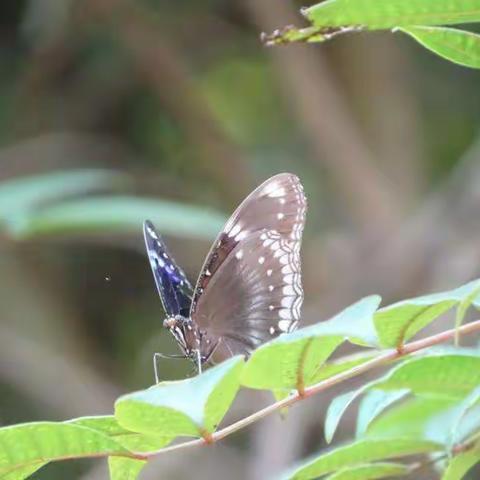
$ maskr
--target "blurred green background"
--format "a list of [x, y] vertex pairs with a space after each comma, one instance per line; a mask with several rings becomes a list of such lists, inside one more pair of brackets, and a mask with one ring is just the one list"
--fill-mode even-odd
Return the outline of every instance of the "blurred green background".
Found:
[[[273, 174], [288, 170], [301, 177], [310, 202], [302, 256], [305, 291], [304, 324], [323, 319], [366, 294], [380, 293], [386, 302], [457, 285], [480, 274], [480, 137], [480, 74], [443, 61], [402, 36], [385, 33], [348, 35], [323, 45], [299, 45], [266, 49], [259, 42], [259, 33], [302, 20], [296, 13], [301, 5], [282, 0], [210, 1], [120, 0], [11, 0], [0, 2], [0, 424], [37, 420], [60, 420], [82, 415], [110, 413], [116, 395], [153, 383], [152, 352], [177, 353], [174, 341], [162, 328], [163, 313], [144, 250], [141, 227], [144, 217], [152, 219], [193, 282], [213, 239], [234, 207], [257, 185]], [[141, 478], [191, 479], [228, 478], [265, 479], [323, 445], [320, 426], [327, 398], [318, 397], [293, 410], [286, 420], [272, 417], [214, 447], [164, 456], [148, 466]], [[107, 479], [106, 461], [80, 461], [51, 465], [34, 475], [34, 479]], [[269, 402], [269, 396], [248, 392], [241, 394], [229, 418], [237, 418]], [[162, 378], [180, 378], [193, 373], [188, 361], [162, 363]], [[346, 421], [343, 438], [352, 433]]]

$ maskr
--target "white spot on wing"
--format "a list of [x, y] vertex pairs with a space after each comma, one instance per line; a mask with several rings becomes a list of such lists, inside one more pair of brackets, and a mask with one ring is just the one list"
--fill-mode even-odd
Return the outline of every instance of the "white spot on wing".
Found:
[[243, 255], [243, 250], [238, 250], [240, 251], [236, 252], [235, 256], [238, 260], [242, 259]]
[[258, 259], [258, 263], [261, 264], [263, 264], [265, 262], [265, 258], [264, 256], [260, 256]]
[[291, 324], [292, 323], [288, 320], [280, 320], [278, 323], [278, 327], [281, 331], [286, 332], [288, 332]]

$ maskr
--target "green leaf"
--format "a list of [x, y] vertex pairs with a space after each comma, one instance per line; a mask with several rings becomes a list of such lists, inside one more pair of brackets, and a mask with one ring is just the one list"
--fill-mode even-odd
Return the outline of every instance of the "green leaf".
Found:
[[469, 349], [465, 353], [460, 352], [453, 354], [431, 354], [416, 358], [410, 358], [393, 369], [384, 377], [375, 383], [375, 388], [386, 390], [410, 389], [414, 394], [443, 396], [454, 399], [462, 399], [480, 384], [480, 354], [473, 355]]
[[349, 406], [352, 404], [355, 399], [369, 389], [372, 383], [367, 383], [358, 389], [353, 391], [347, 392], [334, 398], [327, 409], [324, 428], [326, 441], [330, 444], [341, 418]]
[[378, 0], [329, 0], [312, 6], [301, 11], [313, 25], [320, 27], [362, 26], [368, 29], [389, 29], [398, 26], [423, 25], [442, 25], [475, 22], [480, 21], [480, 8], [477, 0], [390, 0], [386, 1]]
[[455, 346], [459, 347], [458, 346], [459, 342], [458, 334], [458, 330], [463, 323], [467, 311], [475, 300], [477, 299], [480, 293], [480, 283], [476, 288], [471, 291], [467, 296], [462, 299], [457, 308], [455, 323], [456, 332], [455, 337]]
[[17, 468], [8, 473], [4, 474], [0, 474], [0, 480], [22, 480], [27, 478], [37, 471], [49, 462], [39, 462], [34, 464], [21, 467]]
[[457, 29], [442, 27], [408, 26], [396, 29], [408, 35], [409, 35], [426, 48], [440, 56], [450, 61], [463, 66], [480, 69], [480, 35], [466, 31]]
[[[127, 433], [117, 434], [115, 438], [116, 440], [131, 451], [138, 453], [143, 453], [157, 451], [169, 444], [174, 437], [167, 437], [152, 435], [137, 434], [130, 431], [124, 430]], [[122, 457], [116, 457], [110, 456], [108, 461], [110, 476], [110, 480], [135, 480], [141, 471], [148, 463], [144, 460], [140, 460]]]
[[418, 440], [411, 438], [393, 438], [389, 439], [364, 439], [342, 446], [309, 460], [285, 475], [285, 478], [302, 480], [311, 479], [351, 466], [363, 465], [369, 462], [418, 454], [437, 451], [441, 450], [442, 446], [432, 441]]
[[[479, 406], [480, 400], [480, 386], [476, 388], [468, 395], [456, 406], [451, 423], [448, 446], [451, 451], [456, 443], [460, 442], [466, 438], [480, 423], [480, 410]], [[461, 428], [462, 423], [467, 424], [468, 428]]]
[[328, 444], [332, 440], [341, 418], [349, 406], [361, 395], [367, 392], [366, 396], [359, 411], [359, 421], [362, 422], [361, 428], [365, 429], [372, 420], [391, 404], [403, 397], [411, 391], [407, 389], [386, 392], [379, 390], [373, 390], [369, 391], [378, 381], [374, 381], [366, 384], [356, 390], [340, 395], [333, 399], [327, 410], [325, 420], [325, 438]]
[[380, 296], [371, 296], [363, 299], [349, 307], [332, 319], [281, 336], [263, 345], [254, 351], [245, 368], [242, 377], [242, 384], [251, 388], [266, 389], [299, 389], [311, 383], [319, 368], [337, 347], [347, 338], [352, 342], [364, 344], [376, 344], [377, 340], [372, 320], [373, 316], [380, 302]]
[[127, 183], [127, 177], [119, 172], [100, 169], [96, 170], [71, 170], [18, 178], [0, 183], [0, 224], [13, 219], [17, 216], [52, 201], [70, 196], [101, 189], [111, 188]]
[[215, 236], [224, 224], [225, 218], [214, 211], [204, 208], [166, 201], [123, 196], [113, 197], [95, 197], [68, 201], [45, 208], [30, 215], [24, 216], [10, 226], [14, 234], [21, 239], [39, 235], [63, 233], [103, 232], [107, 231], [140, 232], [144, 219], [149, 218], [162, 233], [168, 235], [185, 236], [191, 238], [209, 239]]
[[388, 438], [401, 436], [410, 438], [434, 441], [445, 446], [445, 450], [450, 450], [452, 443], [452, 433], [455, 427], [455, 441], [461, 442], [471, 437], [480, 427], [480, 408], [477, 404], [466, 412], [460, 422], [461, 413], [465, 411], [465, 402], [441, 397], [415, 397], [392, 408], [375, 419], [368, 429], [366, 434], [367, 438]]
[[172, 436], [166, 436], [146, 435], [133, 432], [122, 427], [114, 416], [99, 416], [81, 417], [64, 423], [84, 426], [98, 431], [111, 437], [117, 442], [126, 448], [130, 451], [142, 453], [160, 449], [169, 444], [174, 437]]
[[[115, 437], [115, 441], [130, 450], [141, 451], [141, 449], [131, 440], [140, 434], [133, 434], [129, 431], [122, 428], [113, 416], [93, 416], [89, 417], [83, 417], [71, 420], [63, 423], [77, 425], [93, 429], [111, 437]], [[2, 480], [17, 480], [29, 477], [33, 473], [49, 462], [39, 462], [34, 464], [19, 468], [5, 475], [2, 475]], [[129, 460], [133, 463], [137, 462], [142, 463], [142, 461], [124, 458], [125, 457], [109, 457], [113, 461]], [[156, 443], [155, 447], [161, 448], [167, 439], [162, 439], [163, 444]], [[127, 442], [122, 441], [122, 437], [129, 440]], [[146, 451], [154, 449], [151, 445]], [[130, 449], [128, 443], [133, 447]], [[127, 461], [124, 465], [128, 465]]]
[[480, 449], [478, 445], [473, 448], [469, 450], [460, 453], [452, 458], [449, 463], [442, 477], [442, 480], [462, 480], [465, 476], [473, 466], [480, 462]]
[[435, 294], [408, 299], [380, 309], [375, 313], [374, 322], [382, 345], [386, 347], [398, 347], [448, 310], [468, 298], [480, 285], [480, 280], [475, 280], [453, 290]]
[[387, 409], [410, 393], [410, 389], [404, 389], [385, 392], [377, 389], [372, 390], [367, 392], [361, 402], [358, 409], [356, 434], [357, 438], [363, 436], [372, 422]]
[[375, 358], [381, 352], [374, 350], [376, 351], [364, 351], [343, 357], [339, 359], [328, 362], [322, 365], [312, 378], [312, 383], [316, 383], [357, 367]]
[[[438, 418], [444, 412], [448, 411], [455, 406], [455, 401], [447, 398], [433, 397], [415, 397], [399, 404], [378, 416], [375, 419], [368, 427], [366, 433], [367, 437], [376, 439], [400, 437], [426, 440], [430, 440], [433, 431], [432, 426], [432, 419]], [[448, 432], [448, 425], [442, 425], [444, 433]], [[433, 439], [439, 441], [438, 437]]]
[[146, 466], [147, 462], [142, 460], [137, 460], [128, 458], [116, 457], [109, 457], [108, 462], [110, 476], [110, 480], [136, 480], [142, 469]]
[[37, 422], [6, 427], [0, 429], [0, 475], [11, 473], [17, 469], [30, 467], [36, 462], [40, 468], [40, 462], [47, 460], [55, 460], [112, 454], [117, 455], [130, 455], [129, 451], [113, 439], [95, 430], [79, 425], [50, 422]]
[[69, 424], [73, 424], [85, 427], [96, 430], [106, 435], [111, 436], [115, 436], [128, 435], [132, 433], [120, 426], [116, 419], [113, 415], [107, 415], [103, 416], [89, 416], [76, 418], [63, 423]]
[[115, 405], [115, 415], [121, 426], [130, 430], [147, 434], [152, 434], [169, 438], [182, 435], [189, 436], [207, 436], [212, 433], [226, 412], [234, 398], [239, 386], [239, 377], [244, 364], [243, 357], [236, 356], [192, 378], [179, 381], [161, 383], [146, 390], [125, 395], [119, 398]]
[[396, 463], [376, 463], [374, 464], [358, 465], [358, 466], [342, 469], [332, 475], [328, 476], [326, 480], [372, 480], [406, 475], [409, 471], [408, 467], [402, 464]]

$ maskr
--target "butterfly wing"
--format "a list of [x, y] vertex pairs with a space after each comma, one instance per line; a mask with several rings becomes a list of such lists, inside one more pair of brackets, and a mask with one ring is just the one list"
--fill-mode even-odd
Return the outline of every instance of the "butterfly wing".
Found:
[[252, 192], [233, 214], [214, 244], [207, 258], [196, 286], [190, 317], [210, 338], [210, 343], [216, 343], [221, 339], [218, 348], [223, 356], [249, 352], [265, 341], [281, 333], [293, 330], [298, 322], [303, 296], [301, 281], [300, 247], [306, 212], [306, 201], [300, 181], [293, 174], [280, 174], [269, 179]]
[[192, 301], [193, 291], [192, 287], [183, 271], [177, 266], [167, 250], [166, 246], [161, 238], [157, 233], [152, 223], [148, 220], [144, 222], [144, 236], [147, 252], [155, 281], [157, 289], [167, 316], [172, 317], [176, 315], [180, 315], [188, 317]]

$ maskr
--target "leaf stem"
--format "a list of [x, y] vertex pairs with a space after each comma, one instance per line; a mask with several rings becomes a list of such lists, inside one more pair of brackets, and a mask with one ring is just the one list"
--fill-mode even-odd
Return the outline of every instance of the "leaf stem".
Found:
[[273, 413], [326, 390], [344, 381], [401, 358], [429, 347], [443, 343], [455, 338], [456, 335], [466, 335], [480, 330], [480, 319], [459, 327], [451, 329], [422, 339], [404, 344], [401, 350], [393, 349], [386, 350], [376, 357], [347, 371], [340, 373], [304, 389], [302, 393], [296, 392], [290, 396], [271, 404], [264, 408], [212, 434], [208, 442], [201, 438], [188, 441], [155, 451], [134, 454], [147, 460], [158, 455], [176, 450], [214, 443]]

